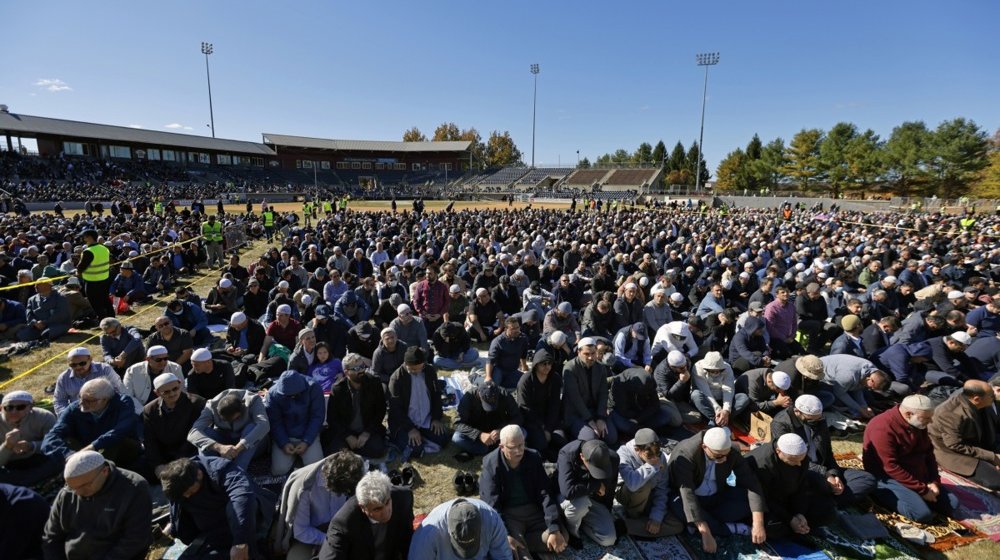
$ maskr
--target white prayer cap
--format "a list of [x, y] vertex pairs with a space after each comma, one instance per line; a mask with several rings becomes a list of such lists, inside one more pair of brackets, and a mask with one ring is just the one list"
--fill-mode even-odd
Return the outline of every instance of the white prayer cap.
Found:
[[278, 288], [283, 289], [288, 289], [290, 286], [288, 282], [284, 280], [283, 280], [278, 283]]
[[14, 402], [19, 402], [34, 403], [32, 393], [22, 390], [13, 391], [5, 395], [2, 400], [3, 405]]
[[75, 453], [68, 458], [64, 467], [64, 478], [68, 478], [80, 476], [91, 472], [106, 464], [105, 458], [97, 451], [80, 451]]
[[224, 278], [219, 281], [219, 287], [222, 288], [227, 289], [231, 287], [232, 287], [232, 281], [227, 278]]
[[668, 353], [667, 357], [668, 365], [675, 367], [679, 367], [685, 364], [687, 360], [684, 354], [677, 350], [673, 350]]
[[931, 411], [935, 409], [935, 406], [929, 397], [924, 395], [914, 394], [906, 397], [902, 401], [901, 406], [914, 411]]
[[964, 298], [964, 293], [960, 291], [956, 290], [951, 290], [953, 291], [949, 291], [947, 295], [947, 299], [960, 299]]
[[797, 434], [793, 433], [787, 433], [778, 438], [777, 443], [777, 448], [782, 452], [788, 455], [798, 456], [799, 455], [804, 455], [807, 453], [808, 449], [806, 442]]
[[675, 292], [670, 295], [670, 298], [672, 301], [679, 302], [683, 301], [683, 295], [678, 292]]
[[149, 348], [146, 353], [146, 357], [148, 358], [168, 355], [168, 351], [165, 346], [159, 345], [154, 345]]
[[199, 348], [193, 352], [191, 357], [191, 361], [195, 361], [199, 362], [208, 361], [212, 360], [212, 354], [208, 349], [204, 348]]
[[730, 450], [732, 445], [729, 435], [726, 430], [720, 427], [714, 427], [707, 430], [703, 437], [703, 442], [711, 451], [721, 452]]
[[245, 313], [241, 312], [236, 312], [231, 315], [230, 324], [241, 324], [247, 321], [247, 317]]
[[412, 310], [409, 305], [408, 305], [404, 303], [403, 304], [399, 304], [396, 309], [397, 313], [397, 314], [401, 315], [405, 313], [412, 313]]
[[579, 340], [577, 344], [578, 348], [586, 346], [596, 346], [596, 341], [591, 337], [584, 337]]
[[304, 306], [308, 306], [311, 305], [312, 301], [312, 296], [309, 294], [303, 294], [301, 298], [301, 302]]
[[559, 346], [566, 342], [566, 338], [567, 338], [565, 333], [557, 330], [552, 332], [549, 336], [549, 342], [555, 346]]
[[772, 381], [775, 386], [782, 391], [787, 390], [790, 386], [791, 382], [791, 378], [787, 373], [780, 371], [776, 371], [772, 373]]
[[291, 309], [290, 305], [286, 304], [282, 304], [277, 307], [276, 312], [277, 315], [283, 314], [287, 315], [291, 315]]
[[796, 409], [805, 414], [811, 416], [821, 414], [823, 413], [823, 406], [819, 398], [813, 395], [805, 394], [796, 398], [794, 405]]
[[154, 389], [158, 390], [163, 386], [170, 383], [175, 382], [179, 382], [180, 380], [175, 374], [168, 372], [158, 375], [153, 381]]

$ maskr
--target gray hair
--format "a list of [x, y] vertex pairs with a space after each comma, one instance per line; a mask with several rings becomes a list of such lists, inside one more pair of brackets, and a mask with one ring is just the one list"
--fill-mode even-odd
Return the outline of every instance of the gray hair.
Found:
[[358, 484], [355, 490], [355, 496], [358, 504], [363, 507], [386, 504], [390, 499], [391, 495], [391, 483], [389, 477], [384, 473], [380, 471], [371, 471], [364, 475]]
[[85, 394], [98, 399], [109, 399], [115, 394], [115, 390], [111, 383], [106, 378], [97, 378], [86, 382], [80, 389], [80, 395], [83, 396]]
[[366, 367], [370, 367], [370, 361], [365, 358], [360, 354], [351, 352], [346, 355], [341, 361], [343, 369], [348, 370], [353, 368], [362, 366]]
[[516, 441], [524, 441], [525, 437], [524, 433], [519, 425], [515, 424], [510, 424], [501, 429], [500, 434], [500, 443], [503, 444]]
[[113, 328], [117, 328], [122, 325], [119, 320], [113, 317], [106, 317], [101, 320], [100, 327], [103, 331], [103, 329]]

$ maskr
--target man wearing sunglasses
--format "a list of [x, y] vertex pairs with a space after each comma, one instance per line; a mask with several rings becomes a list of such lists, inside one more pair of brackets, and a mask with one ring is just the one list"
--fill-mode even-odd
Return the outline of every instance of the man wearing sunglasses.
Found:
[[81, 389], [85, 383], [91, 380], [101, 378], [107, 379], [118, 393], [124, 393], [125, 389], [121, 379], [110, 365], [92, 361], [90, 351], [85, 347], [78, 347], [70, 350], [68, 357], [68, 368], [58, 376], [55, 384], [53, 408], [56, 415], [60, 414], [72, 403], [78, 400]]
[[0, 483], [22, 486], [32, 486], [57, 474], [60, 468], [60, 462], [39, 452], [44, 437], [56, 423], [56, 416], [45, 409], [34, 409], [32, 395], [25, 391], [14, 391], [4, 396], [0, 408], [0, 433], [5, 437], [0, 446]]
[[146, 352], [146, 360], [128, 368], [123, 379], [123, 383], [125, 387], [125, 394], [132, 398], [137, 414], [141, 414], [144, 406], [153, 399], [152, 393], [153, 389], [153, 379], [165, 372], [171, 373], [182, 379], [183, 375], [181, 368], [178, 364], [169, 361], [168, 350], [163, 346], [156, 345], [149, 348]]

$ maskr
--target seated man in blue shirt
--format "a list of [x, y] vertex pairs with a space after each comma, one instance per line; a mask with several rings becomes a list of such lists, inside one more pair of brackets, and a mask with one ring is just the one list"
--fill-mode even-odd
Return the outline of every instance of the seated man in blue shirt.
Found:
[[69, 303], [66, 298], [52, 287], [51, 280], [47, 278], [41, 278], [35, 286], [36, 294], [31, 296], [28, 300], [26, 308], [26, 321], [27, 327], [20, 330], [17, 335], [20, 341], [48, 340], [50, 341], [66, 334], [71, 326], [71, 315]]
[[117, 298], [123, 298], [127, 304], [131, 305], [144, 300], [148, 297], [142, 277], [134, 271], [134, 266], [132, 262], [125, 262], [120, 267], [119, 273], [114, 279], [110, 287], [110, 296]]

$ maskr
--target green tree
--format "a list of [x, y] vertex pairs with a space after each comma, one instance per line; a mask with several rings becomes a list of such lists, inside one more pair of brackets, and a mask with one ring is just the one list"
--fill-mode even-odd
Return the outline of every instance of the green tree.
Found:
[[892, 181], [894, 190], [900, 195], [917, 194], [929, 194], [931, 179], [929, 171], [929, 163], [932, 141], [932, 134], [921, 120], [913, 122], [906, 122], [894, 128], [885, 146], [885, 153], [888, 178]]
[[965, 194], [972, 182], [976, 180], [989, 163], [986, 157], [990, 144], [987, 134], [972, 121], [960, 117], [940, 124], [933, 135], [931, 144], [933, 156], [929, 162], [929, 168], [934, 177], [935, 186], [938, 195], [947, 198], [954, 198]]
[[759, 190], [764, 189], [776, 190], [787, 178], [784, 171], [788, 164], [788, 160], [786, 156], [786, 149], [783, 139], [779, 137], [765, 145], [762, 149], [760, 158], [751, 162], [750, 168]]
[[687, 169], [687, 159], [686, 152], [681, 142], [679, 140], [671, 151], [667, 169], [671, 171], [679, 171]]
[[752, 161], [746, 152], [739, 148], [729, 153], [720, 163], [716, 171], [718, 189], [727, 191], [738, 192], [745, 190], [750, 189], [753, 181], [753, 176], [751, 172], [751, 165]]
[[587, 157], [584, 157], [578, 164], [577, 168], [580, 169], [588, 169], [591, 167], [591, 163]]
[[523, 165], [522, 155], [507, 130], [502, 133], [498, 131], [492, 131], [486, 145], [484, 158], [488, 167], [499, 167], [513, 165]]
[[820, 165], [820, 146], [823, 140], [823, 132], [818, 129], [803, 129], [794, 136], [786, 151], [786, 157], [788, 161], [783, 171], [801, 189], [805, 191], [813, 190], [818, 182], [822, 177], [822, 171]]
[[620, 148], [611, 155], [611, 164], [614, 166], [621, 166], [626, 165], [630, 163], [633, 155], [623, 148]]
[[858, 134], [848, 142], [845, 154], [849, 173], [852, 179], [851, 189], [864, 192], [880, 182], [885, 172], [885, 163], [884, 144], [876, 133], [868, 128], [864, 133]]
[[700, 152], [697, 141], [693, 141], [687, 153], [685, 166], [691, 173], [689, 184], [694, 185], [696, 181], [695, 172], [697, 168], [701, 177], [700, 182], [702, 186], [709, 180], [711, 176], [707, 168], [707, 165], [704, 159], [704, 155]]
[[451, 141], [460, 140], [461, 132], [456, 124], [452, 122], [446, 122], [437, 127], [432, 138], [433, 141]]
[[631, 160], [633, 164], [637, 164], [639, 165], [652, 163], [653, 157], [653, 148], [648, 142], [644, 142], [643, 141], [632, 156]]
[[657, 166], [663, 165], [666, 155], [666, 148], [664, 143], [661, 139], [653, 149], [652, 153], [652, 157], [653, 163]]
[[410, 129], [404, 132], [402, 140], [405, 142], [427, 142], [427, 137], [420, 131], [418, 127], [415, 126]]
[[472, 154], [473, 161], [483, 161], [486, 147], [482, 140], [481, 136], [475, 128], [470, 128], [461, 131], [457, 140], [466, 141], [471, 142], [470, 147]]
[[853, 180], [847, 157], [848, 146], [858, 134], [855, 124], [842, 122], [834, 125], [826, 135], [819, 148], [819, 167], [830, 188], [833, 198], [838, 198], [845, 188], [852, 184]]
[[763, 148], [759, 135], [755, 133], [753, 137], [746, 147], [745, 153], [749, 160], [760, 160]]

